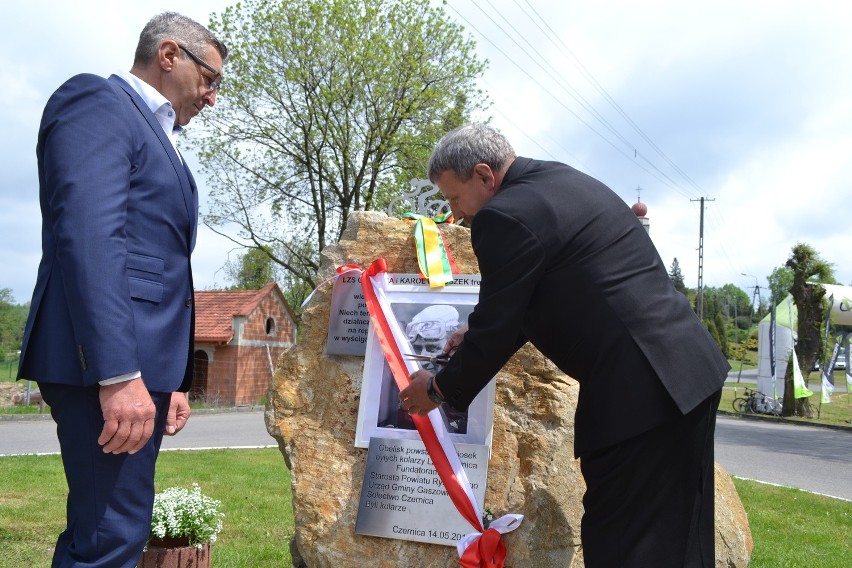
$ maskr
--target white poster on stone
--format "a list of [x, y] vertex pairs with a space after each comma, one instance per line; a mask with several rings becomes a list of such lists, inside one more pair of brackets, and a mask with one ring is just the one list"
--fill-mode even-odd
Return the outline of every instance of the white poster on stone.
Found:
[[[463, 536], [475, 530], [459, 513], [447, 493], [422, 442], [418, 440], [372, 438], [370, 441], [355, 530], [357, 534], [454, 546]], [[485, 445], [455, 444], [456, 449], [480, 509], [484, 509], [489, 449]]]
[[[406, 345], [400, 345], [403, 356], [433, 356], [440, 355], [448, 337], [458, 328], [465, 325], [478, 300], [480, 275], [456, 275], [453, 282], [441, 288], [431, 288], [426, 280], [414, 274], [386, 274], [385, 293], [394, 316], [406, 337]], [[407, 412], [400, 408], [398, 395], [399, 391], [377, 337], [371, 325], [368, 332], [356, 430], [355, 447], [367, 448], [372, 437], [420, 440], [413, 422]], [[453, 443], [479, 444], [490, 447], [492, 434], [495, 388], [494, 381], [490, 381], [465, 411], [458, 411], [446, 404], [440, 407], [441, 418]], [[438, 364], [425, 361], [419, 363], [420, 367], [434, 373], [439, 370]]]

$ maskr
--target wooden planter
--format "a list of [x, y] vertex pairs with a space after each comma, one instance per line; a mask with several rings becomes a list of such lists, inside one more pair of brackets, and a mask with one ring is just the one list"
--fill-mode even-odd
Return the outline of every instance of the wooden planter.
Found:
[[211, 568], [211, 547], [209, 543], [201, 545], [201, 548], [190, 546], [186, 540], [172, 539], [152, 539], [148, 544], [139, 561], [137, 568]]

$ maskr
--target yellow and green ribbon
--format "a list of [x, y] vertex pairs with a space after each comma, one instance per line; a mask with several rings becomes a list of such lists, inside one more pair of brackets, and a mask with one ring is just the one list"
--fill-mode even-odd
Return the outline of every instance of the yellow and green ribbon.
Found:
[[432, 218], [414, 213], [403, 213], [402, 218], [416, 221], [414, 229], [415, 243], [419, 268], [423, 276], [428, 279], [430, 287], [442, 287], [453, 280], [452, 267], [448, 252], [445, 247], [444, 241], [437, 224], [451, 221], [452, 213], [448, 212]]

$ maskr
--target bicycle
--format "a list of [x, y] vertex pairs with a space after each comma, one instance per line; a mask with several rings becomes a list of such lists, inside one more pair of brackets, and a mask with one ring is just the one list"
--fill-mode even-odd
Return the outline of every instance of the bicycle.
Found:
[[769, 414], [780, 417], [782, 408], [782, 403], [778, 400], [772, 397], [751, 389], [745, 389], [745, 393], [744, 397], [738, 397], [733, 400], [732, 405], [733, 409], [737, 412], [744, 413]]

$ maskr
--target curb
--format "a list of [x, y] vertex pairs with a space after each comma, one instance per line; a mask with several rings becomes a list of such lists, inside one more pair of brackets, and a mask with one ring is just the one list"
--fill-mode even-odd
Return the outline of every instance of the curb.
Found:
[[0, 414], [0, 422], [13, 421], [30, 421], [51, 420], [52, 418], [49, 412], [38, 414]]
[[842, 431], [852, 432], [852, 425], [848, 426], [837, 424], [814, 423], [805, 421], [805, 419], [795, 419], [748, 413], [742, 413], [718, 409], [716, 414], [738, 419], [760, 421], [772, 423], [780, 423], [815, 428], [821, 428]]
[[[255, 405], [251, 406], [244, 406], [232, 407], [192, 409], [192, 415], [216, 414], [223, 413], [246, 412], [261, 412], [265, 410], [264, 405]], [[52, 417], [49, 411], [38, 414], [0, 414], [0, 423], [7, 421], [29, 421], [52, 420]]]

